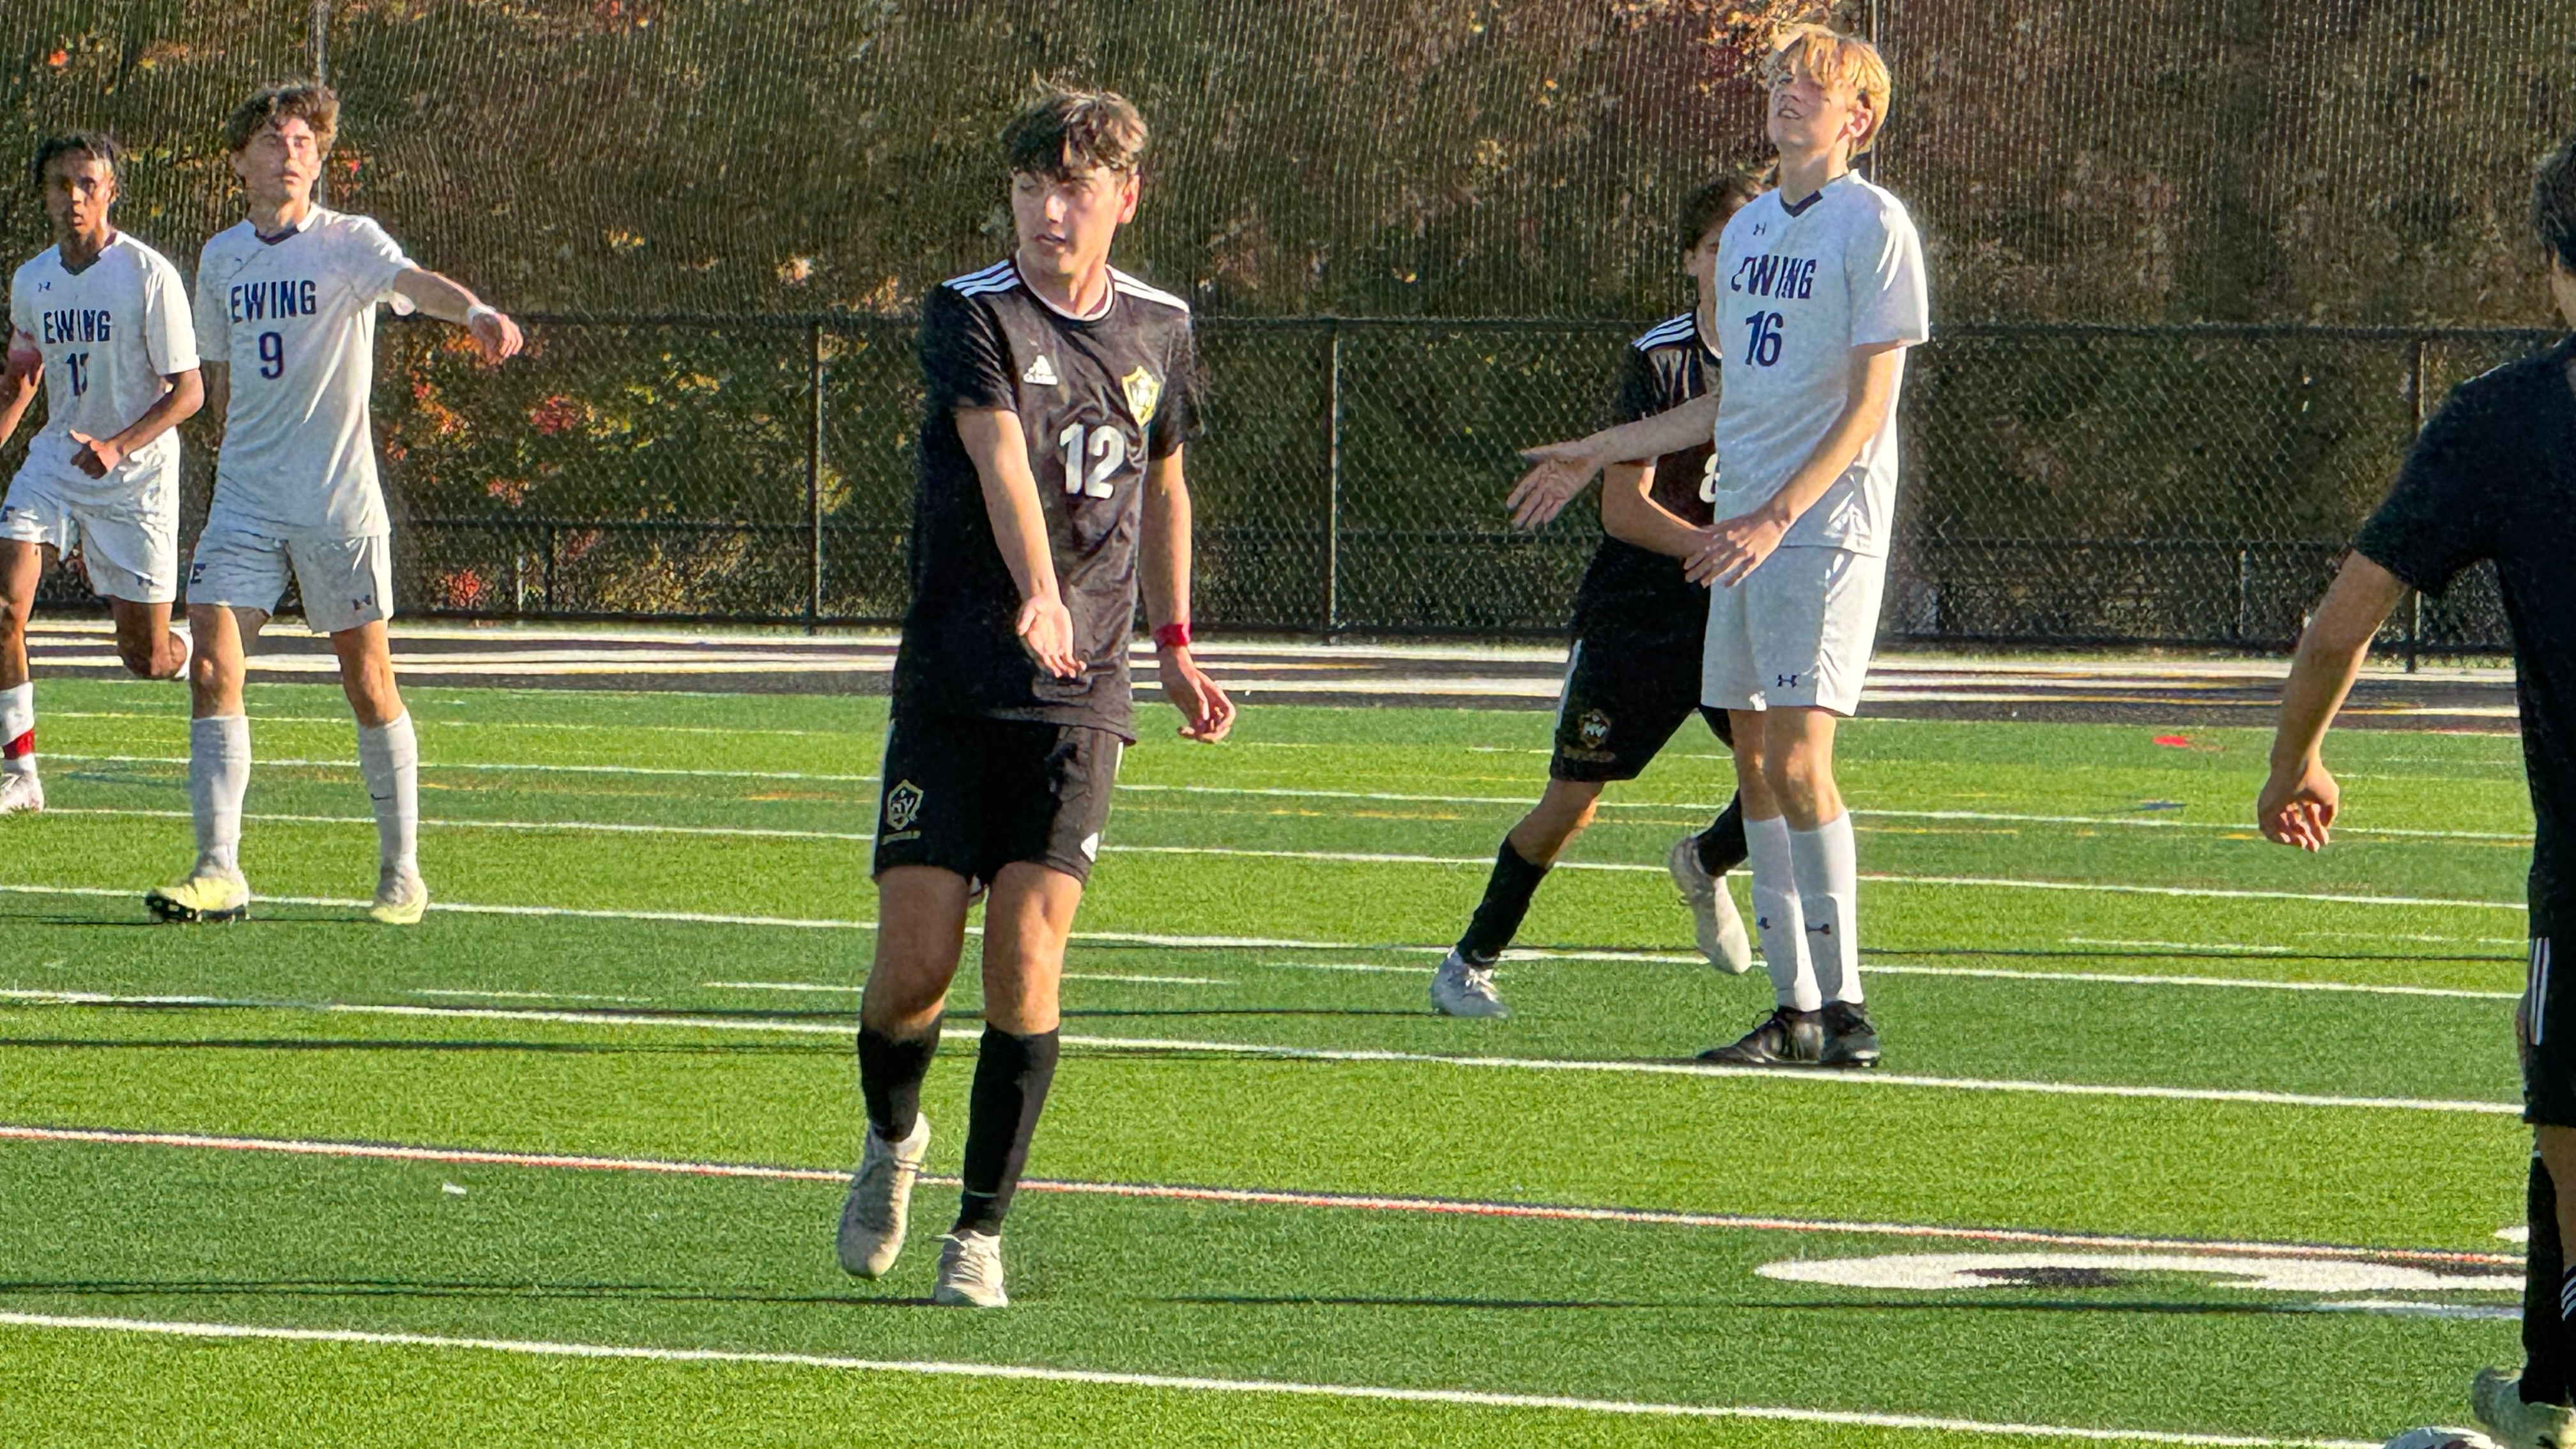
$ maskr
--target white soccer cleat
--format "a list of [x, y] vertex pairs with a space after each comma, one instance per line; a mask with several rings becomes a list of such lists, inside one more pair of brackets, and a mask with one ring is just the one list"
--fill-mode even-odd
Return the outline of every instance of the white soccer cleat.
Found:
[[2504, 1449], [2576, 1449], [2576, 1428], [2571, 1427], [2571, 1410], [2555, 1405], [2526, 1403], [2520, 1394], [2520, 1375], [2486, 1367], [2477, 1374], [2472, 1385], [2470, 1399], [2473, 1416]]
[[1453, 949], [1435, 972], [1429, 994], [1432, 1007], [1438, 1014], [1466, 1018], [1503, 1018], [1511, 1014], [1492, 983], [1492, 966], [1475, 966]]
[[33, 773], [12, 773], [0, 774], [0, 815], [41, 813], [44, 808], [44, 795], [39, 778]]
[[882, 1276], [895, 1262], [905, 1239], [909, 1198], [925, 1159], [931, 1130], [926, 1118], [917, 1116], [915, 1128], [902, 1144], [887, 1143], [872, 1127], [866, 1130], [862, 1161], [853, 1176], [838, 1228], [836, 1247], [841, 1266], [851, 1275], [870, 1280]]
[[162, 922], [180, 924], [221, 923], [245, 919], [251, 895], [245, 879], [238, 870], [227, 872], [212, 869], [201, 863], [183, 880], [147, 892], [145, 903], [152, 915]]
[[1696, 836], [1683, 836], [1668, 853], [1668, 871], [1685, 904], [1693, 911], [1697, 947], [1714, 968], [1731, 975], [1745, 974], [1752, 964], [1752, 945], [1737, 907], [1722, 878], [1711, 875], [1699, 862]]
[[374, 901], [366, 912], [370, 919], [382, 924], [400, 926], [414, 925], [421, 921], [429, 902], [429, 896], [424, 883], [417, 874], [388, 872], [382, 876]]
[[939, 1305], [984, 1308], [1006, 1308], [1009, 1302], [1005, 1289], [999, 1235], [968, 1231], [943, 1235], [941, 1258], [932, 1300]]

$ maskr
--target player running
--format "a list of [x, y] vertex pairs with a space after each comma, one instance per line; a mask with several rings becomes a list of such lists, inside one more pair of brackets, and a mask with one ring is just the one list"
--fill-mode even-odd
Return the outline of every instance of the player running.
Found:
[[972, 1086], [959, 1211], [942, 1247], [934, 1298], [945, 1305], [1005, 1306], [999, 1234], [1058, 1061], [1058, 985], [1068, 935], [1099, 846], [1122, 750], [1135, 737], [1127, 658], [1140, 574], [1164, 692], [1180, 712], [1182, 737], [1212, 743], [1230, 730], [1234, 706], [1191, 660], [1189, 623], [1191, 515], [1182, 452], [1199, 424], [1195, 351], [1187, 304], [1107, 265], [1116, 230], [1136, 213], [1148, 128], [1132, 104], [1112, 93], [1049, 91], [1016, 116], [1003, 132], [1018, 243], [1012, 258], [940, 286], [926, 301], [917, 345], [927, 385], [911, 561], [913, 596], [897, 658], [874, 863], [881, 920], [856, 1043], [869, 1130], [838, 1228], [837, 1256], [848, 1273], [874, 1279], [890, 1269], [904, 1241], [908, 1200], [930, 1138], [919, 1104], [973, 899], [985, 894], [982, 972], [984, 1029]]
[[[2339, 807], [2339, 785], [2320, 759], [2323, 740], [2385, 618], [2409, 587], [2437, 596], [2473, 563], [2492, 562], [2512, 627], [2524, 752], [2535, 823], [2528, 901], [2531, 942], [2527, 988], [2517, 1015], [2527, 1120], [2537, 1136], [2529, 1175], [2527, 1277], [2521, 1324], [2527, 1364], [2518, 1376], [2484, 1369], [2471, 1386], [2473, 1415], [2509, 1449], [2560, 1449], [2576, 1441], [2576, 1268], [2566, 1258], [2576, 1227], [2576, 991], [2554, 978], [2553, 944], [2576, 926], [2576, 620], [2576, 438], [2576, 336], [2541, 355], [2497, 369], [2461, 386], [2421, 432], [2390, 495], [2367, 521], [2302, 637], [2288, 681], [2257, 815], [2266, 838], [2313, 851], [2325, 848]], [[2576, 139], [2544, 161], [2535, 186], [2532, 224], [2549, 257], [2551, 291], [2562, 318], [2576, 327]]]
[[251, 898], [237, 855], [252, 752], [243, 701], [244, 654], [279, 602], [292, 569], [310, 629], [329, 635], [356, 720], [359, 758], [380, 832], [379, 881], [369, 916], [384, 924], [416, 924], [429, 900], [417, 866], [417, 743], [394, 678], [385, 623], [393, 614], [389, 524], [378, 475], [369, 409], [376, 307], [386, 302], [465, 326], [486, 361], [496, 364], [520, 351], [518, 326], [454, 281], [416, 266], [374, 220], [323, 209], [311, 192], [332, 143], [339, 102], [326, 86], [303, 84], [262, 89], [224, 124], [231, 165], [246, 191], [249, 218], [208, 241], [201, 254], [195, 303], [196, 340], [226, 404], [213, 501], [189, 569], [188, 610], [193, 641], [190, 789], [199, 856], [186, 878], [146, 896], [150, 911], [167, 922], [241, 919]]
[[110, 601], [120, 659], [140, 678], [175, 679], [185, 667], [188, 645], [168, 627], [177, 590], [180, 439], [174, 429], [203, 404], [197, 352], [183, 280], [167, 258], [113, 226], [110, 213], [118, 197], [122, 149], [108, 135], [74, 131], [40, 143], [31, 171], [53, 229], [56, 244], [18, 269], [11, 285], [9, 363], [0, 388], [0, 444], [12, 436], [43, 380], [47, 417], [0, 506], [0, 815], [43, 810], [35, 747], [35, 709], [25, 636], [40, 576], [49, 563], [80, 553], [93, 591]]
[[[1723, 742], [1731, 737], [1726, 714], [1700, 704], [1700, 665], [1708, 609], [1705, 591], [1685, 578], [1681, 561], [1704, 547], [1717, 483], [1712, 447], [1703, 440], [1646, 465], [1614, 464], [1605, 471], [1601, 513], [1605, 535], [1578, 589], [1571, 650], [1546, 791], [1498, 848], [1494, 871], [1466, 932], [1432, 978], [1433, 1009], [1457, 1017], [1508, 1015], [1490, 976], [1553, 863], [1592, 820], [1605, 783], [1635, 779], [1696, 710]], [[1715, 341], [1715, 267], [1724, 223], [1762, 189], [1754, 177], [1739, 174], [1700, 189], [1684, 204], [1677, 239], [1698, 295], [1695, 310], [1664, 321], [1635, 340], [1628, 353], [1613, 410], [1620, 423], [1653, 416], [1710, 392], [1721, 364]], [[1695, 917], [1698, 947], [1718, 968], [1737, 975], [1750, 968], [1750, 945], [1722, 877], [1746, 857], [1740, 804], [1732, 801], [1706, 830], [1675, 842], [1666, 864]], [[1515, 494], [1516, 520], [1529, 528], [1545, 524], [1569, 501], [1564, 496]]]
[[1881, 1053], [1858, 971], [1856, 842], [1830, 763], [1837, 720], [1855, 712], [1872, 652], [1894, 522], [1898, 472], [1895, 416], [1907, 348], [1928, 339], [1928, 293], [1919, 237], [1901, 202], [1850, 169], [1877, 141], [1889, 108], [1891, 77], [1874, 47], [1816, 25], [1791, 27], [1767, 61], [1768, 133], [1778, 152], [1778, 187], [1745, 207], [1726, 225], [1718, 263], [1718, 328], [1728, 362], [1722, 395], [1566, 444], [1531, 450], [1537, 466], [1523, 488], [1560, 488], [1569, 469], [1578, 484], [1608, 463], [1658, 456], [1713, 430], [1721, 485], [1706, 543], [1685, 565], [1692, 581], [1712, 584], [1701, 701], [1731, 711], [1758, 930], [1777, 1008], [1738, 1042], [1701, 1053], [1704, 1059], [1738, 1065], [1875, 1066]]

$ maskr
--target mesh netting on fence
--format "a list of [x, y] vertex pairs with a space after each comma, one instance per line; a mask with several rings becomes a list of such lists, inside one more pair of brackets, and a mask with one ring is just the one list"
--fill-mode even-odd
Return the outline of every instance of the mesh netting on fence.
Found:
[[[1685, 302], [1667, 218], [1700, 180], [1761, 151], [1750, 38], [1784, 13], [1821, 10], [1881, 38], [1900, 86], [1878, 177], [1908, 197], [1928, 237], [1940, 338], [1917, 357], [1905, 416], [1910, 462], [1890, 631], [1951, 640], [2182, 640], [2270, 647], [2287, 639], [2352, 525], [2390, 477], [2423, 400], [2531, 343], [2547, 306], [2517, 212], [2531, 158], [2575, 122], [2576, 12], [2552, 0], [2119, 0], [2012, 14], [1954, 0], [821, 0], [16, 0], [0, 10], [0, 161], [67, 124], [112, 126], [135, 149], [123, 222], [182, 261], [239, 211], [213, 132], [227, 108], [259, 81], [323, 70], [347, 99], [330, 199], [379, 216], [421, 258], [539, 321], [525, 362], [483, 373], [434, 328], [388, 327], [379, 420], [400, 518], [405, 606], [482, 614], [885, 620], [901, 609], [916, 385], [906, 318], [927, 286], [993, 259], [1009, 241], [991, 136], [1034, 74], [1103, 81], [1134, 94], [1159, 127], [1157, 169], [1121, 262], [1198, 303], [1214, 395], [1192, 471], [1201, 502], [1201, 617], [1242, 628], [1492, 633], [1555, 629], [1594, 534], [1582, 509], [1536, 540], [1508, 536], [1496, 505], [1518, 448], [1598, 421], [1612, 361], [1638, 325]], [[2424, 620], [2429, 643], [2494, 644], [2501, 618], [2474, 586]], [[0, 183], [0, 245], [25, 256], [46, 239], [32, 189]], [[206, 450], [193, 450], [191, 504], [203, 510]]]

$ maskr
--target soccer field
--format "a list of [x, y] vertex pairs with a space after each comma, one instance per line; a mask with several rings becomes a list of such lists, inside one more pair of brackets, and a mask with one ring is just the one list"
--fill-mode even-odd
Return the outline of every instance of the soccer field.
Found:
[[[263, 902], [241, 926], [151, 927], [139, 895], [187, 863], [185, 692], [169, 686], [45, 681], [49, 813], [0, 822], [0, 1431], [9, 1444], [1706, 1443], [1947, 1449], [2004, 1444], [2357, 1442], [2465, 1416], [2469, 1372], [2514, 1360], [2524, 1160], [2511, 1032], [2530, 821], [2513, 737], [2390, 730], [2338, 736], [2347, 828], [2321, 858], [2264, 845], [2249, 827], [2265, 732], [1861, 720], [1839, 752], [1861, 831], [1867, 964], [1889, 1064], [1878, 1074], [1720, 1073], [1687, 1060], [1768, 1010], [1769, 984], [1697, 965], [1661, 855], [1725, 798], [1727, 765], [1699, 733], [1622, 790], [1542, 894], [1501, 981], [1516, 1017], [1465, 1023], [1427, 1014], [1428, 974], [1477, 899], [1495, 842], [1542, 782], [1549, 717], [1537, 712], [1254, 706], [1225, 746], [1187, 746], [1149, 709], [1067, 971], [1064, 1063], [1006, 1239], [1014, 1308], [987, 1315], [925, 1306], [951, 1187], [924, 1186], [908, 1256], [881, 1285], [842, 1276], [831, 1236], [861, 1122], [849, 1036], [872, 942], [868, 850], [882, 699], [415, 688], [432, 916], [407, 932], [355, 918], [374, 877], [374, 832], [336, 688], [257, 685], [246, 865]], [[926, 1096], [935, 1172], [955, 1172], [977, 1012], [969, 967]]]

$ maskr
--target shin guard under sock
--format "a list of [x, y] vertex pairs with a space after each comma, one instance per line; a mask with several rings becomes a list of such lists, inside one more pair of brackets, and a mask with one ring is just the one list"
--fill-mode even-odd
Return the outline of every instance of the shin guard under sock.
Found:
[[900, 1041], [863, 1025], [858, 1034], [857, 1045], [862, 1090], [871, 1129], [888, 1143], [900, 1143], [911, 1137], [918, 1120], [921, 1088], [939, 1044], [937, 1024], [919, 1040]]
[[1550, 867], [1533, 864], [1522, 858], [1507, 838], [1500, 846], [1485, 893], [1457, 947], [1458, 955], [1480, 967], [1494, 963], [1515, 938], [1537, 889]]
[[2529, 1239], [2526, 1255], [2526, 1290], [2521, 1325], [2526, 1364], [2521, 1379], [2521, 1395], [2526, 1403], [2568, 1404], [2576, 1381], [2576, 1327], [2565, 1318], [2566, 1267], [2558, 1224], [2556, 1187], [2543, 1160], [2535, 1152], [2531, 1159], [2527, 1203]]
[[988, 1024], [983, 1034], [971, 1096], [969, 1129], [965, 1144], [959, 1216], [952, 1232], [998, 1233], [1025, 1163], [1059, 1057], [1059, 1035], [1054, 1031], [1023, 1036], [1008, 1033]]
[[1722, 877], [1748, 860], [1749, 853], [1740, 797], [1731, 800], [1721, 813], [1694, 840], [1699, 865], [1712, 877]]

